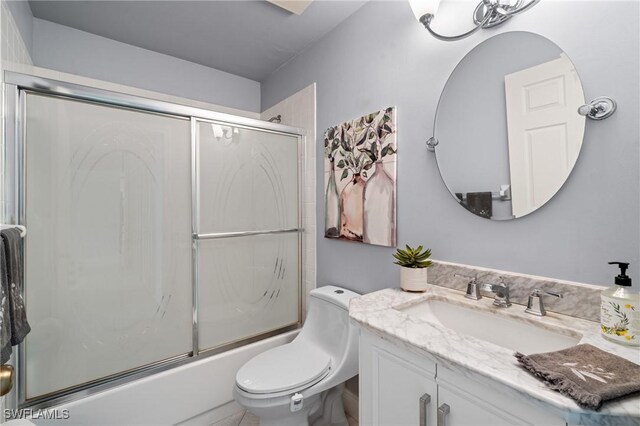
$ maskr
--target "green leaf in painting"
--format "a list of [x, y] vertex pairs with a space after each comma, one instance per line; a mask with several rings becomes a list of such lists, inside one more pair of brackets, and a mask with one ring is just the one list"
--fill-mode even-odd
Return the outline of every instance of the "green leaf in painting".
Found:
[[366, 132], [365, 132], [362, 134], [362, 138], [355, 144], [358, 146], [362, 145], [366, 140], [367, 134], [366, 136]]
[[344, 168], [345, 164], [344, 160], [341, 159], [338, 163], [337, 167], [341, 169]]
[[343, 170], [341, 177], [341, 181], [345, 179], [348, 175], [348, 172], [346, 168], [345, 170]]

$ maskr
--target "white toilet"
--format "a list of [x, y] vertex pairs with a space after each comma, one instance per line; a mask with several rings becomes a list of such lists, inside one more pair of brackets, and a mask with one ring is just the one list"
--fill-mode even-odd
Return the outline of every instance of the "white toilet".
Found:
[[299, 335], [289, 344], [274, 348], [258, 355], [241, 367], [237, 374], [234, 389], [234, 399], [249, 411], [260, 418], [260, 426], [347, 426], [342, 400], [342, 393], [345, 381], [358, 374], [358, 331], [349, 321], [348, 312], [349, 300], [359, 294], [334, 286], [325, 286], [311, 291], [309, 308], [306, 320]]

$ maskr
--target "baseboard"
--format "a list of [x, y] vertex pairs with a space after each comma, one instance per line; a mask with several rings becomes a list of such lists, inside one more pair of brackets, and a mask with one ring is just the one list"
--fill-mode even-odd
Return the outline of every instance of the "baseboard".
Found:
[[343, 392], [343, 402], [346, 414], [351, 417], [355, 419], [359, 422], [359, 397], [348, 389], [346, 387]]

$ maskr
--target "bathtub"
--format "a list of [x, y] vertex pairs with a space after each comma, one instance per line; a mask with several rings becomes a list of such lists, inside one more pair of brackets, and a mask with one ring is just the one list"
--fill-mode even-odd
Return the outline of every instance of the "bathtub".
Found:
[[35, 425], [160, 425], [209, 425], [242, 409], [233, 401], [232, 392], [237, 370], [252, 357], [268, 349], [288, 343], [296, 336], [299, 330], [295, 330], [222, 353], [132, 382], [121, 386], [74, 401], [50, 408], [50, 410], [68, 410], [69, 418], [65, 420], [34, 420]]

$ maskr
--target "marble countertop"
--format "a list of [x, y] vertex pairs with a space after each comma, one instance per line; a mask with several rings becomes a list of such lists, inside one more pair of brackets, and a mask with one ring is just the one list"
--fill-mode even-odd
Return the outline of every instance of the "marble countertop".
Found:
[[478, 301], [466, 299], [461, 291], [430, 285], [426, 293], [407, 293], [395, 287], [364, 295], [351, 300], [349, 315], [361, 328], [413, 351], [426, 352], [448, 367], [466, 370], [470, 373], [488, 377], [544, 404], [549, 404], [568, 415], [572, 422], [587, 421], [595, 416], [601, 421], [606, 417], [624, 417], [634, 423], [640, 424], [640, 396], [636, 395], [608, 402], [597, 412], [579, 407], [572, 399], [552, 390], [519, 366], [513, 351], [475, 338], [457, 333], [440, 325], [408, 315], [399, 310], [427, 300], [434, 299], [515, 319], [567, 334], [578, 333], [583, 336], [580, 343], [587, 343], [640, 364], [640, 349], [615, 344], [600, 337], [599, 323], [549, 312], [546, 317], [537, 317], [524, 313], [524, 306], [514, 304], [508, 308], [500, 308], [492, 306], [493, 298], [485, 297]]

